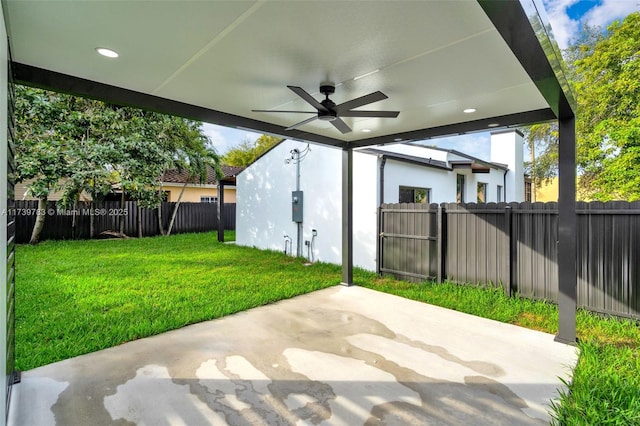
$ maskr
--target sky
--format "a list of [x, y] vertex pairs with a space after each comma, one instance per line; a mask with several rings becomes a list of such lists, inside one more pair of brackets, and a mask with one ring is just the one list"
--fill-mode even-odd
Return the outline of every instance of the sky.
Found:
[[[576, 39], [583, 24], [605, 28], [615, 20], [621, 20], [629, 14], [635, 11], [640, 11], [640, 0], [542, 0], [550, 22], [554, 36], [561, 50], [567, 47]], [[450, 149], [454, 149], [486, 160], [490, 160], [490, 132], [485, 132], [459, 136], [429, 140], [428, 144]], [[256, 140], [261, 134], [208, 124], [204, 124], [204, 131], [211, 139], [219, 154], [224, 154], [231, 148], [238, 145], [246, 140]], [[525, 159], [529, 154], [525, 152]]]

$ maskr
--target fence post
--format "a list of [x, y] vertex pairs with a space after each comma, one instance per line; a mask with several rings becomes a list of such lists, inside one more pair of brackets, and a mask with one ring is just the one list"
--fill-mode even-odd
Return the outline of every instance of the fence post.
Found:
[[436, 222], [437, 230], [437, 266], [436, 277], [437, 283], [443, 283], [443, 277], [445, 274], [445, 245], [444, 238], [446, 238], [446, 218], [445, 220], [446, 213], [446, 209], [441, 205], [439, 205], [437, 211], [436, 216], [437, 224]]
[[218, 242], [224, 242], [224, 220], [223, 216], [224, 212], [224, 183], [219, 180], [218, 183], [218, 193], [217, 208], [218, 230]]
[[505, 208], [505, 231], [507, 232], [508, 242], [507, 252], [508, 272], [508, 284], [503, 285], [505, 293], [508, 297], [512, 297], [512, 290], [514, 286], [515, 274], [515, 268], [514, 266], [516, 258], [513, 227], [513, 214], [511, 206], [507, 205]]

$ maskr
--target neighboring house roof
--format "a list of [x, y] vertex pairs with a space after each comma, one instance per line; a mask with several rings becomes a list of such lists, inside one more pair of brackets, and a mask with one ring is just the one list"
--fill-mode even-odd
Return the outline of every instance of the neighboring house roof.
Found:
[[[199, 183], [197, 182], [190, 182], [188, 172], [185, 170], [172, 169], [165, 172], [162, 178], [162, 183]], [[222, 165], [221, 169], [223, 173], [222, 181], [226, 183], [235, 182], [235, 176], [242, 171], [245, 167]], [[207, 165], [207, 178], [204, 184], [215, 185], [218, 183], [213, 168]]]
[[422, 147], [433, 150], [445, 152], [470, 160], [471, 161], [449, 161], [449, 163], [453, 168], [462, 167], [470, 167], [474, 169], [478, 168], [477, 165], [504, 170], [508, 170], [508, 166], [504, 164], [491, 162], [483, 160], [465, 153], [452, 149], [448, 149], [425, 145], [420, 143], [408, 143], [407, 145]]
[[371, 148], [366, 148], [357, 151], [360, 152], [367, 153], [384, 156], [385, 158], [407, 163], [415, 164], [425, 166], [447, 170], [453, 170], [447, 166], [446, 162], [441, 161], [430, 158], [419, 157], [393, 152], [387, 151]]

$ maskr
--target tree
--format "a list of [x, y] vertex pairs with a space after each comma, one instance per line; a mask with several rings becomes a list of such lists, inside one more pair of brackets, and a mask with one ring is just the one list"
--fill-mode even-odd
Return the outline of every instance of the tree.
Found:
[[16, 139], [15, 154], [16, 168], [14, 178], [17, 182], [32, 180], [27, 189], [32, 196], [38, 199], [38, 207], [35, 223], [30, 240], [30, 244], [37, 244], [44, 225], [47, 212], [49, 195], [60, 188], [60, 180], [68, 174], [67, 154], [69, 142], [68, 128], [55, 126], [60, 119], [60, 112], [66, 108], [64, 96], [50, 96], [38, 90], [18, 86], [16, 90]]
[[547, 181], [557, 175], [558, 165], [558, 128], [557, 123], [543, 123], [541, 124], [536, 124], [524, 129], [525, 142], [530, 152], [531, 157], [531, 161], [526, 163], [526, 169], [532, 181], [532, 194], [537, 186], [538, 188], [541, 183]]
[[[39, 212], [45, 212], [49, 195], [54, 191], [63, 190], [61, 205], [67, 207], [73, 206], [83, 191], [89, 193], [94, 201], [99, 200], [116, 186], [122, 190], [122, 202], [126, 192], [142, 207], [154, 208], [161, 203], [161, 178], [165, 170], [179, 164], [191, 164], [184, 158], [191, 158], [192, 167], [197, 161], [195, 152], [204, 152], [208, 142], [201, 130], [201, 123], [132, 108], [121, 107], [87, 99], [25, 87], [17, 85], [16, 96], [16, 169], [15, 178], [19, 182], [31, 179], [27, 189], [39, 200]], [[36, 244], [44, 224], [45, 215], [38, 215], [30, 242]], [[208, 154], [207, 161], [217, 169], [218, 156]], [[123, 231], [124, 219], [122, 215], [119, 228]]]
[[210, 146], [210, 141], [208, 137], [202, 133], [200, 125], [195, 126], [191, 124], [185, 127], [185, 134], [182, 139], [184, 142], [181, 148], [177, 150], [174, 159], [173, 164], [179, 171], [186, 171], [187, 177], [182, 187], [174, 207], [166, 235], [171, 234], [174, 223], [186, 186], [190, 183], [206, 183], [207, 178], [210, 170], [214, 172], [216, 179], [222, 178], [222, 172], [220, 168], [220, 159], [215, 150]]
[[579, 119], [577, 123], [577, 133], [582, 150], [578, 165], [582, 168], [581, 191], [589, 196], [602, 201], [617, 199], [636, 200], [640, 199], [640, 117], [640, 12], [629, 14], [622, 22], [615, 22], [608, 27], [608, 36], [598, 41], [591, 54], [575, 62], [577, 76], [576, 88], [579, 94]]
[[[604, 36], [600, 28], [584, 26], [579, 40], [563, 52], [568, 68], [568, 77], [575, 85], [578, 103], [576, 126], [578, 178], [578, 197], [583, 198], [593, 198], [601, 200], [622, 199], [640, 199], [640, 171], [636, 165], [640, 159], [640, 149], [638, 139], [640, 132], [639, 113], [640, 103], [640, 13], [632, 13], [622, 23], [614, 22]], [[525, 129], [526, 142], [536, 155], [528, 166], [535, 183], [557, 175], [558, 155], [558, 132], [556, 123], [545, 123]]]
[[231, 149], [223, 156], [222, 160], [224, 164], [235, 166], [241, 166], [246, 167], [252, 163], [264, 153], [277, 144], [282, 141], [282, 138], [267, 135], [263, 135], [254, 141], [252, 142], [248, 140], [243, 141], [240, 145]]

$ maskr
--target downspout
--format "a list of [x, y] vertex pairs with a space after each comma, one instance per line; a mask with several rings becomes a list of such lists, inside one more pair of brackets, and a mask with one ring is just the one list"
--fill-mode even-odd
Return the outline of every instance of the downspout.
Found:
[[384, 201], [384, 171], [387, 159], [388, 158], [384, 155], [380, 155], [379, 158], [381, 158], [380, 166], [379, 189], [379, 203], [380, 205], [385, 202]]
[[503, 177], [503, 202], [507, 203], [506, 198], [507, 191], [506, 190], [506, 185], [507, 181], [506, 176], [509, 170], [507, 168], [504, 172]]

